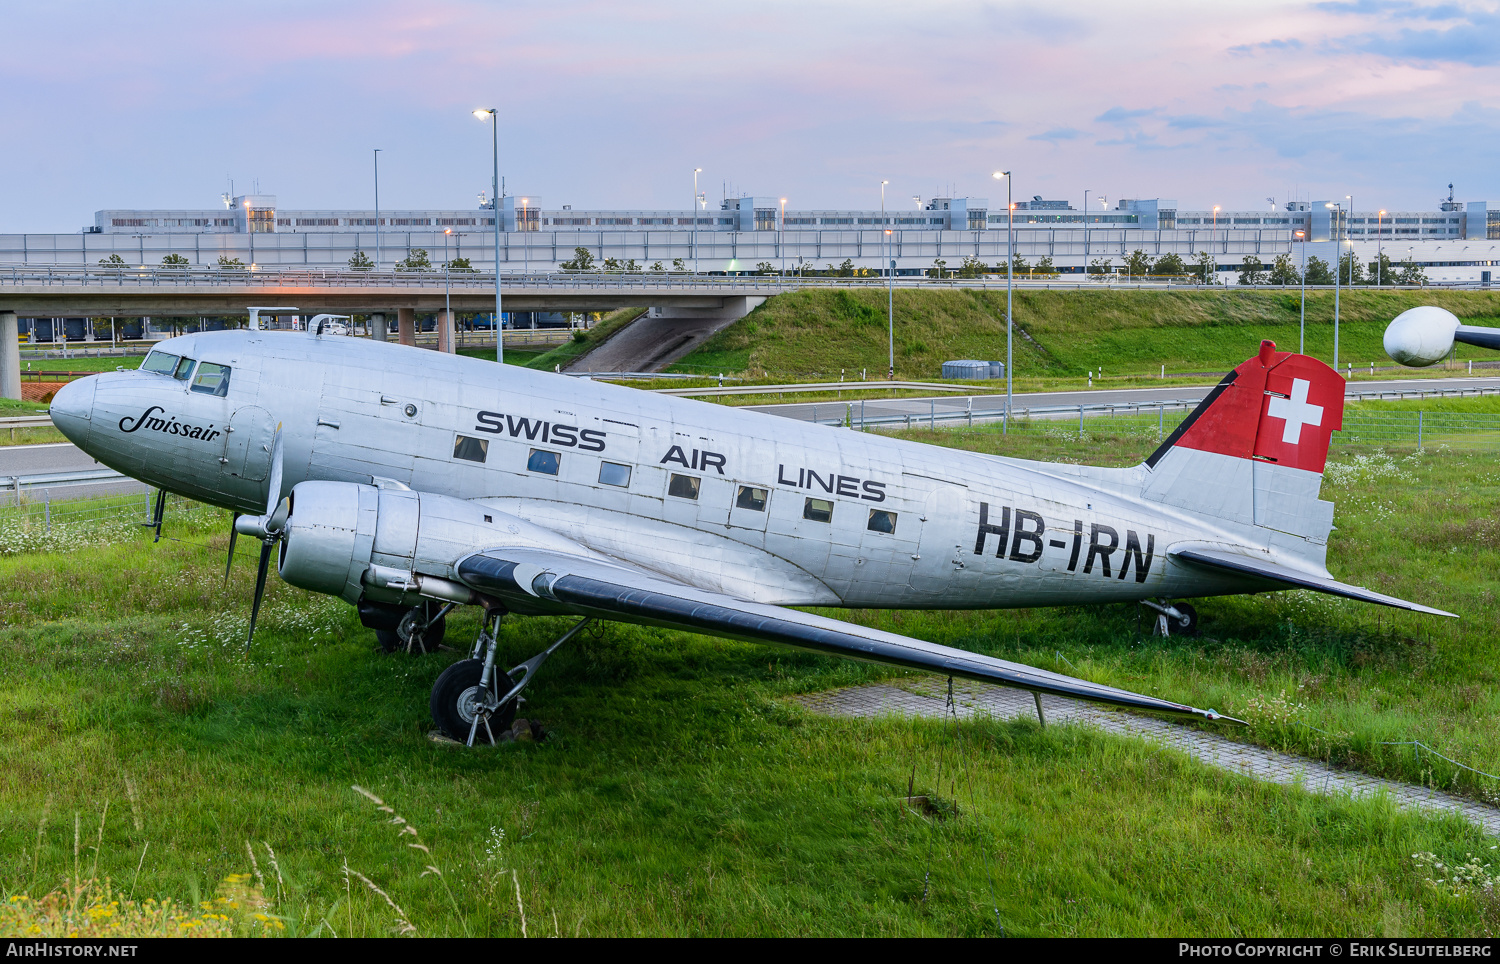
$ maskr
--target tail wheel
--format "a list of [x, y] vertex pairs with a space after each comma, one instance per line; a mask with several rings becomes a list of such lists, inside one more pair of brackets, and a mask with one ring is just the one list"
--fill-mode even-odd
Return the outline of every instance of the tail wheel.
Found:
[[436, 651], [444, 638], [446, 627], [446, 614], [423, 629], [419, 629], [439, 607], [431, 603], [426, 603], [408, 610], [402, 617], [394, 630], [376, 630], [376, 636], [384, 652], [389, 653], [400, 651], [419, 655]]
[[1183, 615], [1181, 619], [1172, 620], [1171, 630], [1174, 634], [1195, 637], [1199, 635], [1199, 617], [1196, 609], [1191, 605], [1183, 603], [1174, 603], [1175, 608]]
[[[467, 742], [477, 713], [486, 699], [480, 688], [484, 661], [477, 659], [466, 659], [452, 664], [438, 678], [431, 691], [430, 706], [432, 718], [442, 732], [458, 742]], [[513, 698], [488, 718], [488, 728], [481, 722], [475, 734], [475, 743], [488, 743], [510, 728], [516, 716], [518, 699]], [[507, 674], [496, 667], [492, 672], [491, 700], [509, 691], [514, 684]]]

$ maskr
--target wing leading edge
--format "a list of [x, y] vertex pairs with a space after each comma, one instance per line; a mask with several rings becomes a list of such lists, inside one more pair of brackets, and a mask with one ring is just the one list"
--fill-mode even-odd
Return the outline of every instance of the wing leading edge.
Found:
[[1279, 584], [1268, 588], [1277, 589], [1295, 587], [1427, 614], [1458, 618], [1456, 614], [1383, 594], [1368, 589], [1339, 582], [1329, 577], [1321, 577], [1242, 554], [1203, 548], [1172, 550], [1169, 557], [1188, 564], [1216, 571], [1258, 577]]
[[1240, 721], [1205, 710], [961, 650], [781, 607], [755, 603], [674, 583], [641, 571], [553, 553], [524, 549], [497, 549], [469, 555], [456, 563], [458, 578], [480, 593], [518, 601], [531, 608], [544, 599], [565, 612], [702, 633], [747, 641], [785, 645], [805, 650], [888, 664], [1099, 703], [1216, 720]]

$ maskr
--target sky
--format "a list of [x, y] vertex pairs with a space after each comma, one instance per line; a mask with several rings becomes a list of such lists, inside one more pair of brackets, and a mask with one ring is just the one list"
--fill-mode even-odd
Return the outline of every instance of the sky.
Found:
[[0, 64], [0, 232], [77, 232], [101, 208], [211, 208], [226, 190], [275, 194], [284, 209], [358, 209], [373, 205], [373, 149], [380, 148], [381, 209], [473, 207], [491, 179], [491, 131], [471, 110], [497, 107], [505, 188], [544, 208], [685, 209], [692, 200], [694, 167], [712, 208], [723, 195], [786, 197], [788, 209], [877, 208], [884, 179], [888, 209], [915, 208], [913, 196], [983, 196], [1002, 208], [1005, 186], [992, 172], [1013, 170], [1015, 198], [1070, 199], [1175, 198], [1183, 209], [1266, 209], [1289, 200], [1354, 197], [1356, 209], [1434, 209], [1452, 181], [1458, 199], [1500, 201], [1500, 3], [1390, 0], [1010, 3], [973, 0], [742, 0], [734, 5], [696, 2], [281, 0], [0, 1], [7, 52]]

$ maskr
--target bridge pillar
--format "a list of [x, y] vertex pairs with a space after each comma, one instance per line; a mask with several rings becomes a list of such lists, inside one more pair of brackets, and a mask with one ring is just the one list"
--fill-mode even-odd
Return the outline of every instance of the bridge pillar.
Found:
[[0, 311], [0, 397], [19, 400], [21, 396], [20, 367], [18, 336], [18, 319], [16, 313], [7, 311]]
[[385, 313], [379, 312], [368, 314], [368, 323], [373, 340], [381, 342], [388, 341], [388, 325]]
[[415, 309], [411, 308], [398, 308], [398, 340], [400, 344], [414, 346], [416, 341]]
[[438, 351], [445, 353], [455, 353], [454, 323], [452, 313], [448, 311], [438, 312], [437, 332], [438, 336]]

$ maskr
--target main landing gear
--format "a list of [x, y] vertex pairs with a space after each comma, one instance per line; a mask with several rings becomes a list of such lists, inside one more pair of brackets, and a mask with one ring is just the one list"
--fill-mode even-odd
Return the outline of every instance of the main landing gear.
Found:
[[440, 604], [435, 601], [424, 601], [414, 607], [406, 608], [361, 600], [358, 607], [361, 623], [373, 630], [384, 653], [404, 652], [415, 655], [433, 652], [438, 649], [445, 635], [447, 613], [455, 607], [454, 603]]
[[496, 640], [504, 611], [489, 611], [469, 658], [452, 664], [439, 676], [431, 692], [430, 707], [433, 720], [448, 737], [472, 746], [477, 742], [492, 744], [512, 725], [521, 701], [520, 693], [532, 680], [537, 670], [556, 649], [579, 633], [591, 621], [586, 616], [543, 652], [505, 672], [495, 665]]
[[1199, 618], [1195, 607], [1185, 603], [1170, 603], [1163, 601], [1141, 600], [1140, 604], [1158, 613], [1154, 635], [1166, 637], [1174, 634], [1186, 636], [1197, 636], [1199, 632]]

